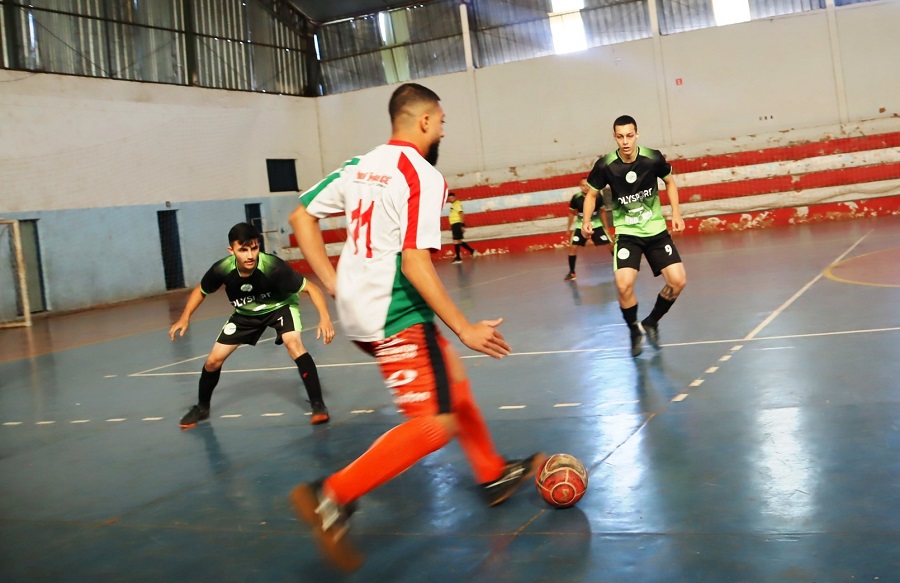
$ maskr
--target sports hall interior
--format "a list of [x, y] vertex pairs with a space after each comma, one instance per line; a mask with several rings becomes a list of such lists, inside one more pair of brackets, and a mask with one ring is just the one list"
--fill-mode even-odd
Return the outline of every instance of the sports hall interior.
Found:
[[[712, 0], [605, 2], [591, 0], [561, 11], [539, 0], [418, 2], [278, 0], [164, 2], [173, 12], [139, 3], [0, 3], [0, 356], [0, 581], [143, 581], [640, 582], [813, 582], [900, 581], [900, 91], [900, 1], [821, 0], [750, 2], [746, 21], [716, 24]], [[286, 222], [301, 190], [390, 137], [386, 100], [404, 80], [422, 83], [440, 95], [447, 119], [437, 167], [465, 205], [466, 240], [480, 253], [455, 265], [448, 225], [434, 263], [450, 295], [472, 321], [497, 318], [513, 353], [498, 361], [468, 350], [444, 329], [461, 354], [499, 451], [513, 458], [540, 451], [575, 455], [588, 468], [588, 492], [572, 509], [551, 508], [529, 483], [502, 505], [488, 509], [457, 444], [451, 444], [360, 500], [349, 535], [368, 560], [354, 573], [342, 573], [323, 560], [306, 525], [294, 518], [286, 498], [292, 488], [343, 467], [400, 420], [373, 360], [345, 338], [330, 299], [338, 337], [327, 347], [315, 338], [316, 311], [302, 298], [303, 341], [317, 363], [332, 421], [313, 427], [296, 368], [271, 334], [227, 360], [208, 421], [184, 432], [177, 421], [196, 400], [200, 368], [231, 308], [221, 291], [203, 302], [184, 337], [172, 343], [167, 334], [203, 273], [227, 252], [226, 232], [235, 222], [252, 221], [264, 231], [264, 246], [313, 280]], [[632, 358], [607, 248], [579, 249], [577, 281], [567, 281], [567, 202], [598, 157], [615, 149], [611, 123], [621, 113], [637, 119], [640, 145], [661, 150], [674, 167], [686, 229], [674, 238], [687, 272], [687, 287], [660, 325], [660, 345]], [[565, 53], [548, 40], [553, 27], [578, 15], [589, 44]], [[636, 286], [641, 317], [649, 311], [663, 283], [644, 264]], [[338, 216], [322, 223], [329, 255], [339, 255], [345, 223]]]

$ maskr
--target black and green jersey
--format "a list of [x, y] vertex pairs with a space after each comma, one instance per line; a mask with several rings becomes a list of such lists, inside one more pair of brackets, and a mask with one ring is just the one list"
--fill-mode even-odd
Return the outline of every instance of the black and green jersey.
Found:
[[666, 230], [666, 220], [662, 214], [659, 200], [658, 179], [662, 179], [672, 174], [672, 168], [660, 151], [638, 146], [637, 158], [631, 163], [624, 162], [619, 156], [617, 150], [598, 160], [595, 164], [587, 179], [590, 186], [598, 191], [609, 184], [612, 194], [612, 209], [613, 223], [617, 233], [646, 237], [658, 234]]
[[[570, 209], [578, 212], [574, 227], [576, 229], [581, 229], [583, 222], [583, 213], [585, 194], [579, 191], [571, 199], [569, 205]], [[601, 226], [600, 214], [601, 208], [599, 197], [598, 201], [592, 214], [591, 219], [591, 223], [594, 228]]]
[[295, 271], [283, 260], [273, 255], [259, 253], [257, 267], [249, 277], [242, 277], [237, 269], [235, 256], [231, 255], [215, 263], [206, 273], [201, 280], [200, 287], [203, 294], [207, 295], [216, 291], [224, 284], [227, 296], [237, 313], [250, 316], [266, 314], [289, 304], [298, 305], [298, 292], [302, 291], [306, 284], [306, 279]]

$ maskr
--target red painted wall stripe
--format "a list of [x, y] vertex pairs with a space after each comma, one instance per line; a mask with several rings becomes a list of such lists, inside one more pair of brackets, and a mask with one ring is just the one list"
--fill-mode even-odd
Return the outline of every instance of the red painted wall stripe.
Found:
[[[679, 201], [683, 203], [716, 200], [782, 192], [797, 192], [817, 188], [855, 184], [900, 178], [900, 162], [815, 172], [799, 175], [786, 175], [728, 183], [719, 183], [690, 187], [679, 188]], [[664, 190], [660, 190], [660, 198], [663, 205], [669, 204], [668, 198]]]
[[692, 172], [784, 161], [797, 160], [844, 153], [867, 151], [900, 146], [900, 132], [878, 135], [837, 139], [803, 144], [723, 155], [719, 155], [672, 161], [677, 173], [682, 174]]
[[[568, 213], [568, 201], [555, 204], [541, 205], [475, 213], [465, 213], [465, 227], [473, 227], [520, 222], [559, 217], [565, 217]], [[441, 230], [449, 230], [449, 222], [446, 216], [441, 218]]]
[[[794, 225], [829, 220], [839, 220], [892, 215], [900, 215], [900, 196], [889, 196], [849, 202], [841, 202], [759, 211], [736, 213], [714, 217], [703, 217], [686, 219], [686, 228], [684, 233], [676, 235], [676, 243], [678, 237], [708, 232], [740, 231], [750, 229]], [[550, 233], [473, 242], [478, 249], [504, 253], [517, 253], [565, 246], [565, 237], [558, 233]], [[303, 274], [311, 274], [311, 269], [305, 260], [287, 261], [294, 269]], [[450, 258], [455, 255], [452, 245], [444, 245], [436, 257]], [[334, 265], [337, 261], [337, 256], [330, 258]]]
[[[731, 154], [708, 156], [689, 159], [669, 159], [678, 175], [693, 172], [793, 160], [798, 160], [836, 154], [874, 150], [892, 147], [900, 147], [900, 131], [881, 135], [846, 138], [781, 147], [749, 151]], [[576, 187], [580, 179], [586, 176], [586, 172], [519, 181], [513, 181], [496, 184], [452, 189], [463, 201], [515, 194], [523, 194], [547, 190]]]
[[[730, 199], [758, 195], [800, 191], [818, 188], [858, 184], [900, 178], [900, 162], [880, 165], [815, 172], [804, 175], [776, 177], [681, 188], [679, 194], [682, 203]], [[568, 214], [568, 201], [556, 203], [466, 214], [466, 226], [478, 227], [556, 218], [565, 218]], [[343, 242], [346, 238], [345, 228], [323, 230], [323, 237], [326, 243]], [[441, 217], [441, 230], [449, 230], [448, 217]], [[660, 194], [662, 204], [669, 204], [664, 189]], [[290, 246], [297, 246], [294, 237], [290, 235]]]

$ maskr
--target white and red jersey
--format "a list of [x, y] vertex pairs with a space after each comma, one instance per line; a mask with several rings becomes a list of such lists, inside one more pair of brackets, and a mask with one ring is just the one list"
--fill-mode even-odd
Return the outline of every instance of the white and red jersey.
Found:
[[439, 249], [441, 245], [440, 217], [448, 192], [447, 184], [440, 172], [424, 159], [415, 146], [409, 143], [393, 140], [349, 161], [300, 196], [300, 201], [311, 215], [321, 219], [336, 213], [344, 213], [347, 225], [347, 237], [337, 266], [336, 305], [343, 329], [350, 339], [361, 341], [381, 340], [415, 324], [434, 321], [434, 312], [401, 272], [401, 254], [404, 249]]

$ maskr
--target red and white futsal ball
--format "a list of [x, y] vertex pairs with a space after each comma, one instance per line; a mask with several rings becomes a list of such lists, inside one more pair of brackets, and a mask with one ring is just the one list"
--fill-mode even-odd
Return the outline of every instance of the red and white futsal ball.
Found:
[[564, 453], [557, 453], [548, 457], [535, 474], [535, 480], [537, 489], [542, 498], [550, 505], [559, 508], [568, 508], [577, 503], [584, 495], [588, 485], [588, 474], [583, 464], [574, 456]]

